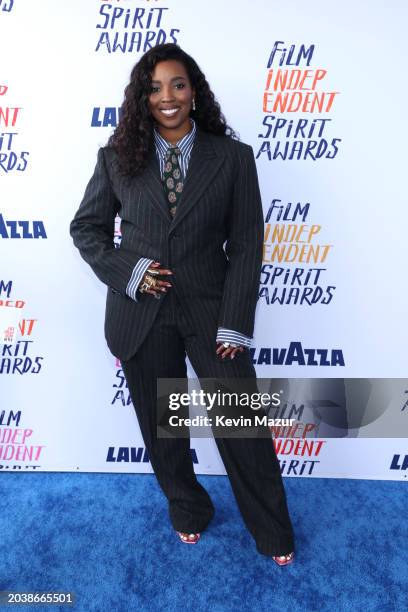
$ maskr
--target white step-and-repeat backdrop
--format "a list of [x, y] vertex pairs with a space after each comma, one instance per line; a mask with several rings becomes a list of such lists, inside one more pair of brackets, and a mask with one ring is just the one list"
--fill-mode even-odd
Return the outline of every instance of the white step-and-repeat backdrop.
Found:
[[[406, 131], [404, 108], [407, 93], [405, 39], [408, 12], [405, 0], [344, 0], [340, 3], [265, 0], [212, 2], [136, 0], [37, 0], [0, 0], [0, 388], [0, 470], [151, 472], [120, 364], [108, 351], [103, 334], [105, 290], [73, 246], [68, 230], [96, 161], [96, 152], [112, 133], [132, 66], [145, 51], [157, 43], [176, 42], [195, 58], [205, 74], [230, 125], [254, 148], [265, 213], [265, 250], [252, 355], [259, 378], [405, 378], [408, 374], [408, 357], [406, 264], [407, 260]], [[408, 419], [408, 384], [401, 382], [399, 393], [387, 407], [386, 418], [400, 423], [400, 437], [382, 437], [381, 419], [377, 420], [377, 438], [367, 438], [358, 428], [349, 438], [305, 438], [301, 430], [287, 433], [275, 441], [284, 476], [404, 479], [408, 473], [407, 423]], [[192, 453], [197, 473], [225, 474], [213, 439], [192, 439]], [[282, 407], [280, 416], [290, 416], [293, 404]]]

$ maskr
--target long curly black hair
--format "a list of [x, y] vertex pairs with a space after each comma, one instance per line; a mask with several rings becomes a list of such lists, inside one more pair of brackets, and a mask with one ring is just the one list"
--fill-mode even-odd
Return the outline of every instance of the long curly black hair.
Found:
[[158, 44], [145, 53], [135, 65], [131, 72], [130, 81], [125, 90], [125, 97], [121, 108], [119, 123], [107, 143], [117, 152], [120, 174], [134, 176], [141, 173], [147, 165], [147, 154], [152, 143], [154, 121], [149, 109], [148, 99], [151, 88], [151, 75], [157, 63], [164, 60], [174, 59], [183, 62], [191, 84], [195, 91], [196, 110], [191, 110], [190, 115], [202, 130], [218, 135], [230, 137], [239, 140], [239, 136], [227, 124], [225, 118], [205, 77], [194, 59], [174, 43]]

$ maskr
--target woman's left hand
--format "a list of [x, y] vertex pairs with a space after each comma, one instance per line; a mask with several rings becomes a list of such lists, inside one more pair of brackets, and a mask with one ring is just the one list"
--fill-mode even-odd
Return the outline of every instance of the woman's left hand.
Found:
[[240, 345], [236, 346], [237, 345], [232, 345], [227, 348], [223, 346], [224, 342], [217, 342], [218, 346], [216, 350], [216, 354], [220, 355], [223, 359], [229, 357], [227, 358], [233, 359], [235, 356], [237, 352], [242, 352], [244, 349], [244, 347]]

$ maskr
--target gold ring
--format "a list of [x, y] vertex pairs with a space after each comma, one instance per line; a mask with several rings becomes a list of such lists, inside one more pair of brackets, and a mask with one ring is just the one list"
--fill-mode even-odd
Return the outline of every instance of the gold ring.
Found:
[[145, 274], [144, 280], [141, 286], [140, 291], [145, 291], [152, 288], [153, 287], [155, 287], [157, 283], [155, 278], [154, 278], [148, 274]]

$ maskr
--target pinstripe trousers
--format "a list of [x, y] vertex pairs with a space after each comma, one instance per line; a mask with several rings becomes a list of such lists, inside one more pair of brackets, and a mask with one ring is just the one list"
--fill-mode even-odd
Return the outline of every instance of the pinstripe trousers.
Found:
[[[196, 332], [194, 323], [172, 287], [166, 295], [162, 296], [163, 302], [151, 329], [135, 356], [121, 363], [154, 473], [168, 501], [170, 520], [175, 530], [189, 533], [202, 532], [213, 518], [214, 507], [208, 493], [198, 481], [194, 472], [189, 438], [157, 438], [157, 378], [187, 378], [185, 358], [187, 354], [198, 378], [257, 378], [248, 350], [238, 353], [234, 359], [223, 360], [215, 351], [216, 347], [215, 339], [212, 353], [206, 343], [201, 341]], [[216, 443], [244, 522], [254, 539], [259, 553], [271, 556], [287, 554], [294, 550], [294, 537], [279, 465], [271, 438], [216, 438]]]

